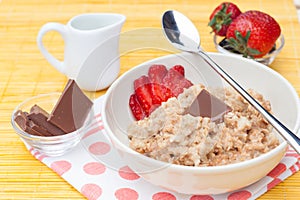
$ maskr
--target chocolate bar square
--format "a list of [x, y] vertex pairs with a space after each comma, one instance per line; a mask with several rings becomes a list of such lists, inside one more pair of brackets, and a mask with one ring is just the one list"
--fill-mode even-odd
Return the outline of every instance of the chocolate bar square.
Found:
[[93, 103], [82, 91], [78, 86], [74, 80], [70, 79], [67, 84], [64, 90], [48, 119], [48, 121], [55, 125], [64, 131], [64, 132], [69, 133], [74, 131], [82, 127], [92, 107]]

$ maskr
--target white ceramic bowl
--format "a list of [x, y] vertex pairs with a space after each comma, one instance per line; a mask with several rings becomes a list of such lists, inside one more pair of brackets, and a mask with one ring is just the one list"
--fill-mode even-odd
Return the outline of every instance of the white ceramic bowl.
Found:
[[[151, 183], [176, 192], [190, 194], [217, 194], [239, 189], [257, 181], [263, 177], [278, 164], [284, 155], [287, 148], [287, 143], [280, 138], [281, 144], [273, 150], [254, 159], [238, 163], [223, 166], [205, 167], [193, 167], [170, 164], [152, 159], [136, 152], [128, 147], [129, 143], [126, 131], [129, 124], [134, 120], [128, 105], [129, 96], [133, 93], [133, 81], [138, 77], [147, 73], [148, 69], [151, 64], [163, 64], [169, 67], [178, 64], [185, 66], [186, 73], [186, 77], [194, 83], [202, 83], [208, 86], [224, 86], [224, 83], [198, 55], [186, 53], [181, 53], [162, 57], [149, 61], [133, 68], [124, 74], [111, 85], [107, 92], [102, 112], [102, 116], [105, 129], [110, 137], [114, 146], [128, 165], [143, 178]], [[235, 56], [216, 53], [208, 53], [228, 73], [245, 88], [251, 88], [262, 94], [266, 99], [270, 100], [274, 115], [293, 131], [298, 131], [300, 124], [300, 110], [298, 96], [296, 92], [289, 82], [276, 72], [264, 65], [251, 60]]]

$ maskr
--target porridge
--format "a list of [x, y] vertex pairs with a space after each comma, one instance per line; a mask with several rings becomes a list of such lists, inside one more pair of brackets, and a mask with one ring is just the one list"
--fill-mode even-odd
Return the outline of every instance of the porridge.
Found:
[[[214, 93], [216, 97], [211, 95], [210, 99], [218, 97], [218, 101], [224, 102], [224, 112], [218, 112], [215, 117], [202, 115], [198, 116], [190, 112], [189, 109], [202, 92], [207, 91], [203, 85], [199, 84], [191, 86], [177, 97], [173, 97], [164, 102], [147, 117], [141, 120], [133, 122], [128, 128], [128, 135], [130, 142], [130, 147], [138, 152], [154, 159], [170, 163], [189, 166], [216, 166], [239, 162], [254, 158], [269, 151], [279, 145], [278, 137], [272, 131], [272, 127], [261, 115], [258, 111], [254, 108], [236, 92], [230, 88]], [[271, 112], [271, 105], [263, 96], [252, 90], [247, 91], [268, 111]], [[223, 95], [224, 101], [220, 100]]]

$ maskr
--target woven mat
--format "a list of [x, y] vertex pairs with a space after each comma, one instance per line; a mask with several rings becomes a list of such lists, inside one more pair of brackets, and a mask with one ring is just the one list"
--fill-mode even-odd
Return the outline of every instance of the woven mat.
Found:
[[[31, 156], [11, 127], [10, 122], [11, 113], [16, 106], [26, 98], [40, 94], [52, 92], [61, 92], [67, 81], [66, 77], [57, 71], [43, 58], [36, 45], [36, 38], [39, 28], [44, 24], [51, 21], [65, 23], [76, 14], [87, 12], [117, 12], [127, 16], [122, 32], [129, 31], [138, 28], [150, 27], [161, 28], [160, 19], [163, 12], [168, 9], [176, 9], [190, 17], [196, 25], [201, 35], [201, 43], [203, 48], [208, 51], [216, 51], [213, 45], [209, 27], [207, 26], [209, 14], [220, 1], [216, 0], [207, 1], [201, 0], [180, 1], [168, 0], [163, 1], [153, 0], [140, 1], [118, 0], [111, 1], [79, 0], [24, 0], [1, 0], [0, 5], [0, 109], [0, 133], [1, 137], [0, 144], [0, 199], [23, 199], [27, 198], [36, 199], [44, 198], [59, 199], [73, 199], [84, 198], [81, 194], [54, 172]], [[242, 10], [257, 9], [269, 13], [277, 19], [280, 24], [286, 40], [285, 47], [270, 67], [277, 71], [290, 81], [300, 95], [300, 27], [292, 0], [278, 0], [274, 1], [258, 0], [247, 1], [235, 0]], [[260, 199], [297, 199], [300, 195], [300, 174], [296, 173], [264, 195]], [[128, 52], [121, 57], [121, 73], [147, 60], [163, 55], [168, 53], [157, 49], [140, 49], [132, 52]], [[51, 32], [44, 38], [44, 42], [48, 49], [59, 59], [63, 59], [63, 41], [59, 34]], [[133, 37], [127, 42], [136, 43], [142, 42]], [[106, 92], [102, 91], [92, 95], [98, 97]]]

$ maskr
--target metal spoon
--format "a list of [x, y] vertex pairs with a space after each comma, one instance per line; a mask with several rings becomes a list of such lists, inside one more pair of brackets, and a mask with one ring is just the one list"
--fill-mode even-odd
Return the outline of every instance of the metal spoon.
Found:
[[260, 105], [255, 99], [232, 78], [215, 62], [200, 48], [200, 37], [198, 32], [196, 28], [192, 22], [185, 16], [179, 12], [170, 10], [165, 12], [162, 18], [162, 24], [164, 31], [165, 35], [171, 44], [176, 48], [180, 50], [198, 54], [203, 58], [206, 63], [212, 67], [215, 72], [216, 72], [242, 96], [255, 108], [263, 115], [266, 119], [285, 139], [300, 155], [300, 139], [291, 131], [286, 127], [277, 119]]

